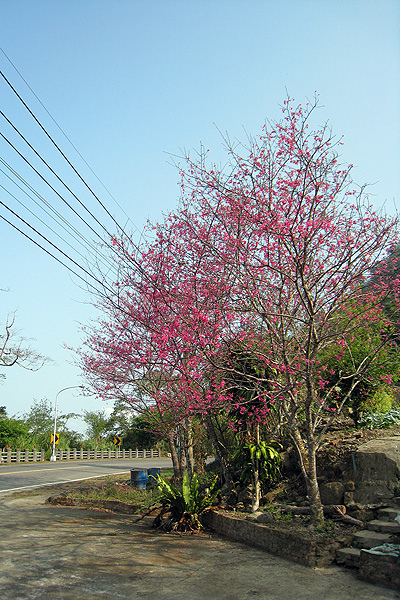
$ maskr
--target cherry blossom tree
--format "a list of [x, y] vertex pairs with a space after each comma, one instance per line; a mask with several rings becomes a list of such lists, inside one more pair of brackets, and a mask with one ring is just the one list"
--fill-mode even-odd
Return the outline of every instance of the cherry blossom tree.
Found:
[[[114, 258], [119, 267], [119, 280], [115, 283], [116, 291], [115, 296], [103, 295], [99, 298], [99, 306], [104, 318], [86, 331], [85, 346], [79, 351], [89, 387], [104, 399], [117, 398], [128, 403], [137, 411], [143, 410], [151, 403], [158, 418], [158, 424], [170, 440], [175, 472], [179, 470], [172, 443], [173, 431], [179, 430], [183, 435], [189, 471], [193, 470], [191, 418], [199, 413], [204, 414], [214, 398], [206, 372], [210, 371], [205, 350], [217, 338], [220, 325], [226, 318], [225, 314], [216, 315], [214, 311], [217, 290], [212, 291], [213, 285], [202, 291], [199, 270], [202, 261], [195, 253], [191, 262], [184, 240], [179, 239], [180, 223], [171, 217], [166, 224], [156, 226], [154, 241], [133, 256], [131, 246], [123, 240], [114, 240]], [[213, 301], [211, 311], [204, 299], [209, 296]], [[223, 398], [219, 392], [217, 397], [220, 404]]]
[[[152, 382], [147, 391], [160, 412], [174, 413], [182, 424], [195, 413], [205, 418], [229, 406], [256, 424], [265, 422], [274, 406], [296, 449], [310, 502], [312, 523], [324, 518], [318, 487], [317, 451], [331, 422], [339, 414], [369, 369], [390, 357], [393, 327], [398, 332], [399, 277], [385, 277], [385, 255], [397, 242], [397, 219], [375, 213], [365, 193], [350, 180], [351, 166], [340, 166], [337, 153], [340, 143], [326, 125], [312, 130], [308, 125], [316, 115], [317, 102], [296, 108], [289, 98], [282, 107], [283, 121], [265, 125], [259, 138], [249, 140], [246, 148], [226, 141], [229, 159], [224, 169], [208, 163], [208, 151], [201, 151], [196, 161], [188, 157], [180, 168], [182, 197], [180, 207], [154, 228], [153, 240], [138, 252], [123, 237], [113, 240], [120, 276], [115, 285], [115, 296], [101, 299], [106, 319], [92, 331], [83, 366], [101, 396], [130, 394], [133, 382]], [[363, 357], [355, 362], [347, 359], [351, 343], [366, 327], [381, 332], [368, 338]], [[232, 348], [252, 357], [258, 368], [244, 371], [228, 358]], [[336, 360], [335, 377], [328, 377], [325, 355], [333, 353]], [[235, 376], [240, 376], [243, 394], [234, 389]], [[391, 313], [382, 309], [387, 298], [391, 301]], [[340, 386], [347, 390], [338, 397], [336, 391]]]
[[[195, 162], [189, 159], [182, 173], [182, 186], [186, 201], [180, 215], [195, 244], [201, 243], [203, 232], [211, 227], [220, 233], [220, 243], [211, 248], [215, 273], [233, 273], [235, 293], [230, 310], [238, 325], [250, 340], [252, 351], [273, 375], [268, 382], [271, 400], [278, 403], [298, 454], [312, 509], [313, 522], [322, 518], [322, 508], [318, 490], [316, 453], [327, 427], [344, 406], [370, 366], [378, 361], [391, 342], [385, 334], [369, 341], [363, 360], [342, 372], [339, 368], [335, 387], [330, 385], [320, 358], [324, 350], [335, 347], [339, 361], [353, 339], [361, 329], [378, 323], [382, 331], [390, 329], [398, 319], [399, 278], [384, 278], [385, 254], [397, 241], [397, 219], [375, 213], [362, 189], [357, 189], [350, 177], [351, 166], [343, 168], [338, 163], [337, 142], [326, 126], [309, 132], [308, 125], [317, 105], [295, 108], [289, 99], [283, 106], [284, 120], [273, 127], [266, 126], [259, 139], [250, 141], [248, 150], [229, 145], [230, 171], [206, 166], [206, 152]], [[335, 389], [343, 381], [351, 382], [337, 407], [330, 405]], [[374, 286], [366, 285], [372, 269], [381, 264], [382, 277], [375, 276]], [[389, 297], [396, 306], [390, 317], [382, 311], [384, 300]]]

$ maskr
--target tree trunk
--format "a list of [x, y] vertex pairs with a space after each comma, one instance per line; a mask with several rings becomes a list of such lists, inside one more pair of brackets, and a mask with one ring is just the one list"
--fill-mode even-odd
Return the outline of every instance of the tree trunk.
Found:
[[[256, 512], [259, 508], [260, 502], [260, 491], [259, 468], [259, 460], [255, 453], [252, 459], [253, 477], [253, 489], [252, 508], [252, 512]], [[260, 442], [259, 425], [257, 422], [256, 427], [256, 438], [255, 442], [258, 448]]]
[[186, 458], [185, 453], [185, 442], [184, 435], [181, 428], [180, 427], [179, 442], [179, 459], [180, 475], [180, 479], [182, 479], [185, 469]]
[[185, 447], [186, 467], [188, 471], [190, 481], [194, 472], [194, 462], [193, 443], [193, 439], [190, 419], [187, 417], [185, 420]]
[[324, 520], [323, 506], [321, 500], [317, 477], [316, 451], [312, 440], [310, 441], [308, 451], [308, 465], [309, 463], [308, 475], [306, 479], [307, 491], [310, 503], [310, 508], [311, 524], [315, 525], [319, 522], [323, 522]]
[[309, 433], [308, 440], [308, 448], [305, 448], [303, 440], [296, 424], [292, 424], [290, 434], [291, 438], [296, 448], [298, 455], [302, 472], [306, 485], [307, 493], [310, 504], [310, 508], [311, 524], [314, 525], [324, 521], [323, 507], [321, 501], [317, 477], [316, 452], [313, 435]]
[[215, 452], [220, 462], [221, 467], [222, 475], [226, 483], [229, 484], [230, 480], [229, 472], [228, 467], [227, 454], [224, 448], [218, 439], [211, 416], [208, 413], [205, 418], [205, 422], [209, 436], [214, 447]]
[[[259, 508], [260, 504], [260, 486], [259, 475], [258, 466], [255, 466], [254, 471], [253, 477], [254, 483], [253, 482], [254, 487], [253, 491], [252, 508], [252, 512], [256, 512]], [[255, 462], [257, 463], [260, 461], [256, 460]]]
[[194, 457], [195, 469], [197, 474], [203, 474], [205, 471], [205, 463], [207, 456], [199, 447], [194, 444], [193, 449]]
[[171, 431], [168, 435], [168, 443], [171, 455], [171, 458], [173, 466], [174, 474], [174, 479], [178, 481], [181, 477], [181, 472], [179, 460], [174, 441], [174, 435]]

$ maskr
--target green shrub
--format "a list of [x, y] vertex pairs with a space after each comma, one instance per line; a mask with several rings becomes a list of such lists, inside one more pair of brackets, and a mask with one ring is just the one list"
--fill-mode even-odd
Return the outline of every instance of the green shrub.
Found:
[[279, 453], [282, 448], [281, 443], [274, 441], [261, 441], [258, 444], [247, 442], [239, 446], [235, 451], [232, 458], [232, 466], [233, 470], [239, 473], [239, 481], [244, 485], [249, 485], [253, 483], [254, 467], [254, 458], [258, 459], [259, 469], [259, 476], [262, 492], [265, 492], [268, 485], [276, 480], [280, 474], [281, 457]]
[[[182, 484], [182, 488], [175, 486], [166, 479], [158, 475], [157, 479], [157, 483], [160, 493], [159, 500], [163, 507], [163, 512], [155, 519], [155, 526], [161, 526], [165, 529], [170, 530], [178, 530], [182, 531], [191, 530], [200, 530], [202, 526], [199, 519], [200, 515], [211, 506], [219, 491], [214, 490], [218, 477], [215, 477], [211, 486], [203, 492], [200, 491], [200, 487], [196, 472], [190, 481], [187, 471], [185, 472]], [[165, 524], [163, 521], [163, 516], [166, 512], [170, 512], [171, 516]]]
[[377, 412], [365, 413], [359, 421], [359, 426], [365, 428], [372, 430], [375, 429], [388, 428], [392, 426], [400, 423], [400, 410], [392, 410], [385, 413]]
[[9, 418], [5, 416], [0, 416], [0, 449], [9, 445], [13, 448], [22, 447], [17, 445], [19, 440], [24, 438], [28, 436], [28, 428], [26, 424], [21, 420], [13, 418]]
[[394, 400], [393, 395], [386, 390], [377, 390], [373, 396], [366, 399], [360, 406], [360, 413], [385, 413], [389, 412], [393, 408]]

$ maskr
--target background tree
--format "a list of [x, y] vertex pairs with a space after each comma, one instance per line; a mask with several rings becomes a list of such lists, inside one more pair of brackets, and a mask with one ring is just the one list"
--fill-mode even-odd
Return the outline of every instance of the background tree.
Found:
[[[19, 336], [15, 329], [15, 313], [8, 316], [5, 323], [3, 332], [0, 335], [0, 368], [9, 368], [17, 365], [23, 368], [34, 371], [40, 369], [49, 359], [36, 352], [27, 344], [27, 340]], [[5, 374], [0, 372], [0, 378], [4, 378]]]
[[125, 449], [153, 449], [162, 438], [154, 430], [154, 425], [152, 419], [151, 411], [147, 411], [141, 414], [134, 414], [131, 406], [127, 405], [120, 401], [116, 401], [111, 417], [113, 434], [123, 438], [123, 445]]
[[3, 409], [0, 413], [0, 448], [3, 448], [9, 445], [11, 448], [16, 448], [20, 439], [26, 438], [28, 434], [28, 426], [22, 420], [11, 417], [8, 417], [4, 406], [0, 408]]
[[87, 426], [86, 437], [88, 442], [94, 446], [94, 449], [101, 447], [107, 443], [107, 438], [110, 434], [114, 425], [114, 419], [108, 415], [104, 410], [84, 410], [82, 413], [82, 417]]
[[[397, 330], [388, 328], [386, 317], [379, 321], [364, 321], [362, 326], [357, 329], [357, 334], [349, 337], [344, 347], [331, 346], [319, 358], [322, 364], [326, 366], [324, 376], [328, 387], [333, 390], [329, 400], [329, 409], [335, 411], [341, 406], [349, 391], [352, 387], [351, 394], [344, 406], [344, 410], [354, 421], [357, 426], [362, 413], [377, 410], [388, 410], [397, 403], [397, 390], [396, 385], [400, 375], [400, 348], [397, 342]], [[363, 368], [363, 364], [370, 355], [372, 348], [377, 348], [376, 354], [368, 361], [368, 368]], [[354, 388], [354, 372], [358, 384]], [[386, 309], [384, 301], [383, 306], [383, 314], [385, 315]]]
[[[52, 402], [45, 398], [39, 400], [35, 400], [27, 413], [22, 415], [22, 420], [28, 428], [28, 436], [26, 443], [37, 448], [48, 450], [51, 446], [51, 438], [54, 428], [54, 408]], [[79, 434], [68, 429], [67, 424], [68, 420], [80, 416], [75, 413], [68, 413], [64, 414], [60, 413], [57, 416], [57, 430], [60, 436], [58, 447], [63, 448], [76, 447], [80, 445], [81, 440]]]

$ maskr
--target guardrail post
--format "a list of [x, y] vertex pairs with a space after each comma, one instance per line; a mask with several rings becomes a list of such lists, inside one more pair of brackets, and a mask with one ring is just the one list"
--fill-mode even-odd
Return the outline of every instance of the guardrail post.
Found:
[[45, 458], [45, 451], [42, 449], [40, 452], [40, 462], [44, 462]]
[[33, 455], [32, 459], [34, 463], [35, 462], [37, 461], [37, 451], [35, 447], [33, 450]]
[[27, 463], [29, 462], [29, 451], [30, 450], [26, 449], [24, 451], [24, 462]]
[[20, 449], [16, 449], [16, 462], [19, 463], [20, 463], [20, 457], [21, 453]]
[[77, 456], [77, 452], [76, 448], [73, 448], [72, 451], [72, 459], [75, 460], [76, 460]]
[[7, 463], [11, 463], [11, 448], [7, 448], [6, 454], [7, 452], [6, 461]]

